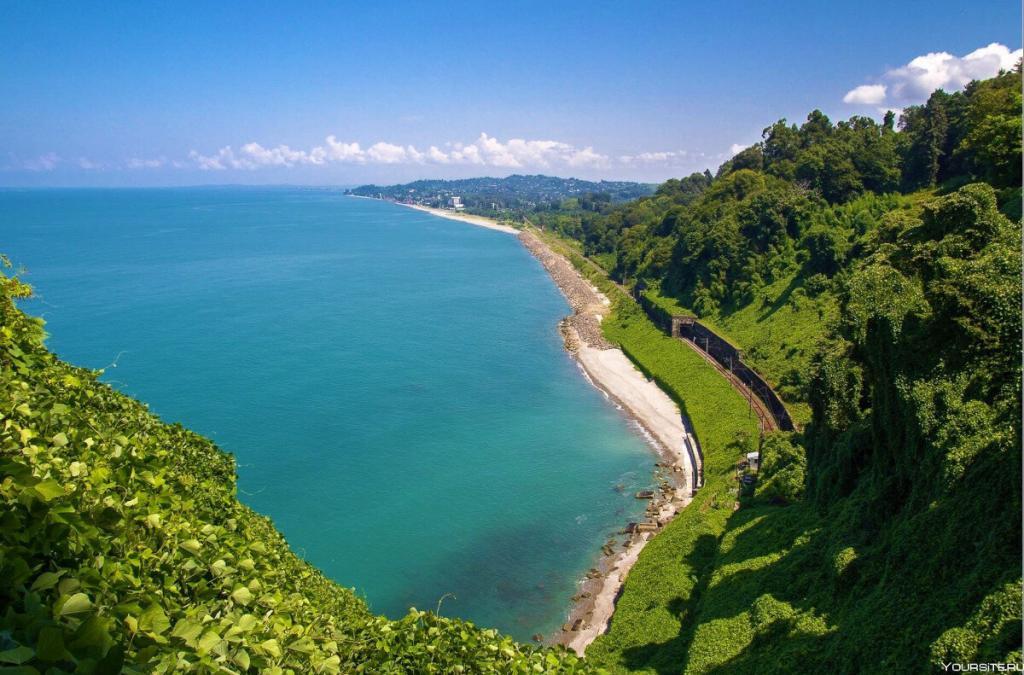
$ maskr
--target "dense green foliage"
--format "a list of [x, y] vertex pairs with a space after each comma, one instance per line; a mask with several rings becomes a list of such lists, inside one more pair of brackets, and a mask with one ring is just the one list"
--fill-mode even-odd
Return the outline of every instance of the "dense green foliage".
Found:
[[[673, 196], [680, 184], [604, 214], [534, 219], [579, 243], [584, 253], [672, 313], [693, 313], [729, 337], [802, 413], [803, 432], [763, 438], [761, 471], [753, 491], [741, 491], [720, 462], [736, 461], [738, 451], [710, 456], [705, 492], [655, 539], [630, 574], [611, 628], [588, 652], [589, 658], [617, 670], [651, 672], [929, 672], [949, 662], [1021, 662], [1021, 390], [1020, 69], [950, 95], [937, 91], [925, 106], [907, 109], [897, 130], [891, 115], [881, 126], [863, 118], [835, 125], [816, 112], [799, 129], [780, 122], [765, 130], [765, 140], [724, 165], [713, 180], [695, 174], [688, 182], [698, 193]], [[632, 307], [617, 305], [604, 330], [684, 403], [704, 445], [742, 437], [744, 420], [719, 400], [704, 410], [706, 391], [681, 343], [673, 353], [666, 338]], [[740, 508], [733, 512], [708, 505], [738, 492]], [[707, 414], [721, 426], [701, 424]]]
[[22, 314], [12, 301], [29, 290], [15, 279], [0, 275], [0, 630], [0, 671], [22, 673], [281, 672], [302, 673], [466, 673], [582, 671], [576, 657], [560, 650], [538, 650], [470, 624], [414, 610], [399, 622], [373, 616], [351, 591], [338, 586], [294, 555], [269, 521], [236, 500], [234, 461], [209, 441], [178, 426], [162, 423], [141, 404], [97, 381], [97, 373], [66, 365], [44, 348], [41, 323]]
[[926, 105], [906, 108], [897, 129], [891, 113], [882, 124], [861, 116], [834, 124], [817, 110], [799, 127], [782, 120], [765, 129], [763, 140], [722, 165], [714, 179], [707, 173], [665, 183], [654, 195], [611, 209], [532, 214], [531, 221], [583, 243], [585, 253], [602, 264], [617, 280], [646, 289], [648, 296], [676, 313], [692, 313], [746, 350], [750, 361], [795, 408], [795, 419], [806, 423], [810, 363], [818, 344], [837, 317], [837, 301], [852, 266], [875, 248], [882, 222], [918, 216], [923, 201], [969, 183], [983, 181], [994, 187], [1001, 211], [1015, 220], [1020, 218], [1020, 69], [986, 81], [973, 83], [960, 93], [935, 92]]
[[588, 208], [600, 209], [650, 194], [654, 189], [654, 185], [621, 181], [589, 181], [573, 178], [563, 178], [540, 175], [513, 175], [503, 178], [476, 178], [452, 180], [421, 180], [406, 184], [385, 186], [367, 185], [351, 189], [348, 194], [369, 197], [381, 197], [397, 201], [410, 202], [432, 207], [448, 207], [452, 197], [459, 197], [467, 212], [492, 217], [518, 220], [528, 213], [536, 210], [545, 211], [567, 207], [571, 204], [581, 204]]

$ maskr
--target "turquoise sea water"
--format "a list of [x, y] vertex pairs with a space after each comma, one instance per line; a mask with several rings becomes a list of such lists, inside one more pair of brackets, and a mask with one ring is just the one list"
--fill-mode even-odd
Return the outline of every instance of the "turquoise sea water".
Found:
[[654, 458], [631, 424], [585, 380], [562, 348], [555, 324], [570, 310], [542, 268], [512, 237], [381, 202], [351, 198], [329, 190], [211, 188], [207, 189], [0, 191], [0, 250], [24, 268], [39, 297], [25, 308], [46, 318], [50, 347], [73, 364], [106, 369], [105, 381], [150, 404], [155, 413], [209, 436], [238, 459], [241, 499], [274, 520], [294, 549], [343, 585], [357, 588], [374, 610], [397, 618], [410, 606], [433, 609], [447, 593], [441, 610], [527, 639], [536, 632], [550, 634], [563, 620], [578, 578], [592, 565], [603, 542], [643, 508], [631, 494], [650, 482]]

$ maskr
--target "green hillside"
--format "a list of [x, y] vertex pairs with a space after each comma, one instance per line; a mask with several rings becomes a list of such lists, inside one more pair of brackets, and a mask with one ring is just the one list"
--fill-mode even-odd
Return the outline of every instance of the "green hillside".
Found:
[[782, 120], [764, 129], [764, 139], [724, 163], [714, 178], [707, 172], [663, 183], [654, 194], [610, 210], [573, 204], [559, 211], [539, 210], [529, 216], [532, 223], [581, 242], [584, 253], [605, 267], [620, 282], [644, 288], [649, 298], [676, 313], [694, 314], [745, 351], [750, 361], [789, 403], [798, 422], [809, 422], [808, 391], [809, 364], [818, 344], [838, 317], [838, 298], [853, 266], [877, 247], [881, 223], [920, 215], [923, 203], [973, 181], [992, 185], [1001, 211], [1015, 221], [1021, 216], [1020, 118], [1020, 71], [969, 85], [963, 93], [935, 92], [926, 105], [907, 108], [898, 124], [890, 113], [881, 124], [860, 116], [835, 123], [816, 110], [799, 127]]
[[97, 373], [69, 366], [44, 349], [41, 321], [25, 316], [13, 303], [29, 290], [15, 279], [0, 275], [0, 592], [0, 672], [28, 674], [194, 672], [338, 673], [581, 672], [577, 658], [563, 651], [539, 650], [461, 621], [413, 610], [399, 622], [372, 615], [354, 593], [333, 583], [296, 556], [270, 522], [237, 501], [234, 459], [203, 437], [157, 419], [144, 406], [97, 381]]
[[605, 332], [683, 403], [708, 453], [707, 485], [690, 506], [644, 551], [627, 581], [609, 632], [590, 648], [587, 659], [616, 671], [656, 673], [933, 672], [946, 663], [1021, 662], [1021, 393], [1020, 68], [954, 95], [936, 92], [925, 106], [907, 109], [897, 130], [891, 115], [881, 125], [861, 117], [834, 125], [816, 111], [801, 128], [780, 122], [765, 130], [765, 139], [725, 164], [714, 178], [701, 174], [665, 184], [652, 196], [603, 214], [572, 211], [532, 219], [550, 231], [577, 240], [582, 252], [671, 312], [695, 315], [739, 346], [788, 401], [804, 431], [770, 434], [761, 443], [762, 468], [754, 489], [740, 489], [733, 468], [747, 436], [745, 421], [728, 389], [711, 396], [686, 347], [659, 332], [629, 300], [621, 300]]
[[544, 211], [559, 210], [569, 203], [581, 204], [593, 209], [609, 209], [613, 205], [651, 194], [655, 186], [650, 184], [622, 181], [590, 181], [574, 178], [565, 178], [541, 175], [524, 175], [514, 174], [503, 178], [490, 177], [447, 180], [419, 180], [410, 183], [384, 186], [364, 185], [347, 190], [347, 194], [419, 204], [430, 207], [450, 207], [452, 198], [459, 198], [467, 212], [505, 220], [519, 221], [524, 214], [538, 210]]

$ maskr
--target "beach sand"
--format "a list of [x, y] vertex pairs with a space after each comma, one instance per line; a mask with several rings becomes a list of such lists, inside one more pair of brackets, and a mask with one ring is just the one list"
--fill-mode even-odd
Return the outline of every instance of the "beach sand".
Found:
[[443, 209], [433, 208], [419, 205], [396, 202], [400, 205], [429, 213], [441, 217], [511, 234], [518, 235], [520, 231], [510, 226], [498, 222], [489, 218]]
[[633, 532], [617, 551], [608, 546], [597, 564], [580, 583], [580, 588], [562, 631], [547, 641], [565, 645], [581, 655], [592, 641], [606, 631], [614, 612], [616, 599], [629, 571], [638, 558], [644, 545], [683, 508], [690, 503], [700, 466], [700, 458], [685, 441], [693, 432], [687, 429], [677, 405], [666, 393], [639, 371], [623, 352], [606, 341], [600, 329], [601, 320], [610, 312], [610, 301], [576, 270], [569, 261], [551, 249], [539, 236], [528, 230], [519, 230], [487, 218], [438, 209], [405, 204], [410, 207], [442, 217], [517, 235], [525, 247], [538, 258], [568, 301], [574, 312], [560, 324], [566, 348], [573, 355], [587, 379], [641, 426], [659, 457], [661, 485], [650, 502], [644, 522], [653, 531]]

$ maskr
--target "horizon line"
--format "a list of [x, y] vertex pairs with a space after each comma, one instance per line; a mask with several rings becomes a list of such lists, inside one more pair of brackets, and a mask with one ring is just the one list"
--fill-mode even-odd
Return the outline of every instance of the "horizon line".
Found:
[[235, 187], [240, 188], [267, 188], [272, 187], [291, 188], [336, 189], [371, 186], [390, 187], [425, 181], [435, 181], [452, 182], [487, 179], [506, 180], [515, 176], [555, 178], [561, 180], [573, 180], [591, 183], [631, 183], [641, 185], [659, 185], [673, 178], [656, 181], [602, 178], [598, 179], [589, 179], [572, 176], [560, 176], [549, 174], [514, 174], [503, 176], [484, 175], [461, 178], [419, 178], [402, 182], [388, 183], [365, 182], [361, 183], [283, 183], [279, 182], [261, 183], [203, 183], [191, 184], [127, 185], [0, 185], [0, 190], [48, 190], [79, 189], [83, 190], [126, 189], [182, 189]]

